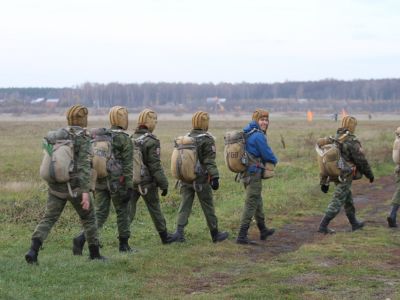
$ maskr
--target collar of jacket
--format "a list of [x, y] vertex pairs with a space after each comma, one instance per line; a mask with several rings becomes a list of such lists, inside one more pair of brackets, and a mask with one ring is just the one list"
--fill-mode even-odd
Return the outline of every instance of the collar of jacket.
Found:
[[136, 128], [134, 133], [137, 134], [143, 134], [151, 132], [146, 128]]
[[200, 134], [207, 133], [207, 131], [200, 129], [192, 129], [190, 133], [196, 133]]
[[115, 125], [112, 125], [111, 128], [113, 130], [124, 130], [120, 127]]

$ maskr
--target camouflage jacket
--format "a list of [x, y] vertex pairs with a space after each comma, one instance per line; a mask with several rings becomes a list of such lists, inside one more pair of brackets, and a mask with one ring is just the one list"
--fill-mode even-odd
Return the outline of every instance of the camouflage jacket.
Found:
[[143, 141], [142, 149], [143, 163], [147, 167], [153, 182], [159, 187], [163, 190], [168, 188], [168, 181], [163, 170], [160, 157], [161, 152], [160, 147], [160, 142], [155, 135], [152, 134], [148, 129], [144, 128], [137, 128], [131, 138], [136, 139], [142, 136], [142, 135], [147, 134]]
[[[341, 153], [344, 160], [351, 163], [355, 165], [358, 171], [359, 171], [369, 179], [374, 177], [373, 173], [369, 164], [364, 154], [361, 144], [358, 140], [354, 134], [349, 133], [346, 138], [341, 145]], [[336, 140], [341, 136], [346, 133], [346, 129], [339, 128], [336, 135]]]
[[[216, 157], [216, 151], [215, 140], [213, 136], [207, 132], [203, 130], [197, 129], [192, 129], [188, 136], [197, 138], [196, 139], [198, 158], [203, 170], [207, 171], [207, 174], [212, 178], [218, 178], [219, 174], [217, 166], [215, 161]], [[197, 136], [202, 135], [199, 137]]]
[[[73, 190], [78, 188], [83, 192], [89, 192], [90, 188], [91, 167], [92, 153], [92, 148], [89, 135], [86, 130], [78, 126], [71, 126], [66, 128], [70, 132], [70, 136], [73, 142], [74, 148], [74, 168], [71, 174], [71, 178], [70, 183]], [[68, 186], [64, 183], [49, 183], [50, 189], [61, 193], [68, 193]]]
[[133, 151], [133, 147], [132, 142], [127, 133], [119, 127], [115, 126], [111, 126], [110, 131], [112, 138], [111, 145], [113, 154], [116, 160], [121, 164], [122, 172], [121, 176], [116, 177], [110, 174], [107, 178], [98, 179], [96, 183], [96, 189], [107, 189], [107, 180], [109, 180], [110, 185], [115, 185], [113, 184], [118, 183], [119, 187], [125, 190], [129, 188], [133, 188], [132, 177]]

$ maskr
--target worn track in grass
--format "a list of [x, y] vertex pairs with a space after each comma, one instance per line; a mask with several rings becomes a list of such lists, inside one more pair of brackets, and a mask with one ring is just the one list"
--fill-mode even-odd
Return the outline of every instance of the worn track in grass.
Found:
[[[252, 259], [256, 260], [261, 259], [267, 259], [285, 253], [295, 251], [304, 244], [314, 242], [330, 236], [316, 232], [320, 221], [324, 213], [322, 210], [321, 215], [296, 219], [293, 223], [288, 224], [278, 229], [274, 235], [270, 237], [264, 242], [258, 241], [256, 246], [247, 246]], [[392, 196], [395, 189], [395, 181], [393, 176], [386, 176], [376, 180], [372, 185], [365, 179], [353, 182], [353, 197], [357, 214], [365, 222], [366, 226], [382, 226], [387, 227], [386, 217], [383, 217], [384, 213], [390, 209], [387, 202]], [[331, 222], [330, 227], [335, 229], [338, 232], [351, 232], [351, 228], [343, 209], [342, 209], [338, 216]], [[258, 240], [259, 233], [257, 227], [252, 227], [249, 237], [254, 240]], [[321, 197], [327, 197], [327, 196], [321, 193]]]

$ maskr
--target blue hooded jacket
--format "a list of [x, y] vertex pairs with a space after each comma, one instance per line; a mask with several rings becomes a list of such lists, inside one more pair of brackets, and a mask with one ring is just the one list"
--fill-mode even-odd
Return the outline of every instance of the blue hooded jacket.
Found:
[[[268, 144], [266, 136], [259, 126], [256, 121], [251, 121], [247, 126], [242, 129], [246, 134], [250, 133], [254, 129], [255, 129], [246, 139], [246, 151], [250, 154], [255, 158], [260, 158], [262, 163], [264, 164], [267, 162], [271, 163], [275, 165], [278, 161]], [[248, 172], [253, 173], [261, 173], [263, 166], [259, 166], [254, 164], [250, 164], [248, 168]]]

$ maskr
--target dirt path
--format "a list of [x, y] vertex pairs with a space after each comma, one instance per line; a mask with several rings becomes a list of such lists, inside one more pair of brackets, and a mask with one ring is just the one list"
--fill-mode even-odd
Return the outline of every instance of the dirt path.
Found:
[[[299, 219], [295, 222], [287, 225], [280, 229], [265, 242], [260, 242], [255, 246], [249, 246], [249, 254], [252, 260], [266, 259], [284, 253], [295, 251], [303, 244], [310, 243], [325, 238], [326, 236], [317, 232], [317, 228], [323, 215], [323, 210], [320, 216], [310, 217]], [[357, 181], [353, 183], [353, 197], [356, 209], [358, 213], [363, 215], [362, 220], [366, 222], [366, 226], [387, 226], [386, 218], [382, 216], [391, 208], [385, 202], [391, 198], [395, 189], [395, 184], [393, 176], [386, 176], [376, 180], [372, 185], [366, 180]], [[346, 217], [343, 208], [339, 215], [329, 224], [338, 232], [342, 232], [351, 231], [351, 228]], [[253, 240], [258, 240], [258, 230], [253, 227], [250, 236]]]
[[[266, 261], [278, 255], [298, 250], [304, 244], [316, 242], [329, 236], [317, 232], [317, 228], [324, 212], [322, 210], [320, 216], [309, 217], [298, 219], [292, 223], [281, 228], [264, 242], [259, 242], [259, 233], [257, 228], [253, 226], [249, 235], [250, 238], [257, 241], [257, 245], [242, 246], [247, 248], [246, 256], [253, 261]], [[393, 176], [382, 177], [372, 184], [365, 180], [358, 181], [353, 183], [353, 197], [358, 215], [362, 215], [362, 220], [366, 222], [366, 226], [380, 226], [387, 227], [386, 214], [390, 208], [386, 202], [391, 198], [395, 188], [395, 182]], [[200, 293], [209, 291], [215, 284], [223, 286], [231, 282], [233, 278], [227, 274], [216, 273], [210, 278], [199, 277], [186, 286], [185, 291], [188, 294]], [[331, 227], [338, 232], [350, 232], [351, 228], [343, 209], [338, 216], [331, 223]], [[400, 250], [396, 250], [393, 254], [393, 258], [388, 264], [388, 268], [394, 269], [398, 269], [400, 265]]]

